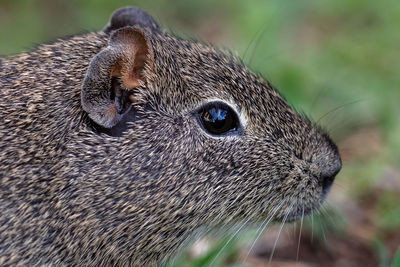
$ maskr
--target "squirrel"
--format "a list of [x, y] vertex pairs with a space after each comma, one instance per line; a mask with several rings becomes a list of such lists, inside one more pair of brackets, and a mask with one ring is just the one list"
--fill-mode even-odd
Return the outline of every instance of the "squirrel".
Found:
[[322, 129], [292, 109], [281, 95], [269, 82], [254, 74], [238, 59], [204, 42], [178, 38], [164, 31], [151, 16], [139, 8], [125, 7], [114, 12], [109, 23], [102, 31], [74, 36], [38, 46], [34, 51], [1, 58], [0, 66], [0, 265], [37, 266], [77, 265], [82, 266], [152, 266], [165, 263], [204, 230], [230, 226], [240, 222], [259, 223], [267, 218], [276, 221], [292, 221], [317, 209], [324, 200], [341, 166], [341, 159], [336, 145]]

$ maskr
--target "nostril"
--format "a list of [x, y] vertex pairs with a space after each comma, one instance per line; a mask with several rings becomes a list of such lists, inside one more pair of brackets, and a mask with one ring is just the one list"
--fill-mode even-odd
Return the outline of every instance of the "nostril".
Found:
[[323, 190], [326, 193], [330, 188], [333, 183], [334, 179], [337, 174], [341, 169], [342, 165], [339, 155], [337, 155], [337, 156], [332, 164], [324, 168], [324, 169], [321, 174], [321, 178]]
[[322, 177], [322, 184], [323, 192], [326, 193], [327, 193], [327, 192], [330, 188], [333, 183], [335, 176], [329, 176], [325, 177]]

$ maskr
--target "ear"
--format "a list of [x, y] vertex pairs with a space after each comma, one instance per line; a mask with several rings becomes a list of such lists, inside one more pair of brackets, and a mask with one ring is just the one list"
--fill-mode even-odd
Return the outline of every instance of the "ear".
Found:
[[147, 13], [140, 8], [132, 7], [125, 7], [119, 9], [114, 12], [111, 16], [110, 22], [107, 24], [103, 30], [104, 32], [109, 33], [114, 30], [128, 26], [133, 26], [150, 28], [152, 30], [159, 30], [159, 27], [155, 20]]
[[[83, 82], [81, 93], [81, 104], [83, 108], [94, 122], [103, 127], [110, 128], [116, 125], [130, 109], [134, 100], [131, 89], [140, 87], [148, 82], [147, 75], [147, 71], [152, 70], [153, 58], [153, 53], [146, 36], [142, 31], [131, 27], [127, 27], [115, 31], [110, 38], [109, 45], [92, 59]], [[115, 79], [120, 78], [122, 84]]]

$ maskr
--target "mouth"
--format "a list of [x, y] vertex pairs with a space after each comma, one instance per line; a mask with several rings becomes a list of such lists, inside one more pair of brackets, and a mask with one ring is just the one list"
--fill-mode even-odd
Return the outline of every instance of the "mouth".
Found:
[[308, 206], [303, 206], [299, 205], [294, 209], [290, 210], [288, 213], [284, 213], [276, 218], [276, 221], [285, 223], [288, 222], [293, 222], [297, 220], [305, 217], [311, 214], [318, 209], [321, 205], [322, 201], [317, 204], [318, 205]]
[[[308, 209], [303, 211], [305, 212], [303, 214], [302, 210], [300, 213], [296, 212], [292, 212], [287, 215], [285, 222], [293, 222], [303, 217], [303, 218], [311, 214], [314, 209]], [[282, 221], [286, 218], [285, 217], [281, 218], [278, 220]]]

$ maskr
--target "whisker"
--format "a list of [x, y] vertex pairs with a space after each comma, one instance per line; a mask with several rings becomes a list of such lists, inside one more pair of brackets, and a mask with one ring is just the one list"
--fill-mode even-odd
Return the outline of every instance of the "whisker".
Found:
[[328, 213], [328, 215], [327, 215], [332, 222], [332, 224], [336, 225], [338, 223], [345, 223], [345, 219], [342, 217], [340, 213], [338, 214], [337, 215], [337, 210], [336, 206], [331, 200], [327, 199], [326, 202], [330, 207], [333, 211], [332, 213]]
[[300, 228], [298, 242], [297, 248], [296, 261], [297, 263], [299, 256], [299, 251], [301, 239], [302, 229], [303, 225], [304, 213], [304, 206], [302, 206], [302, 215], [300, 223]]
[[292, 230], [293, 231], [292, 234], [289, 235], [290, 239], [291, 239], [293, 235], [293, 238], [295, 238], [297, 231], [297, 221], [296, 221], [291, 225], [293, 225]]
[[315, 96], [312, 102], [310, 107], [309, 112], [311, 114], [316, 103], [318, 99], [322, 94], [323, 93], [327, 90], [327, 87], [321, 87], [321, 88]]
[[[352, 129], [358, 129], [362, 127], [365, 127], [365, 124], [357, 122], [351, 119], [350, 116], [346, 116], [345, 118], [341, 118], [340, 125], [339, 123], [330, 123], [329, 132], [330, 133], [332, 134], [336, 132], [341, 132], [344, 130], [342, 129], [347, 129], [349, 126], [349, 121], [351, 124]], [[352, 151], [351, 149], [347, 149], [347, 151]], [[332, 120], [330, 121], [332, 122]], [[343, 151], [343, 148], [342, 149]]]
[[212, 261], [209, 265], [209, 266], [213, 266], [213, 264], [218, 257], [226, 247], [232, 240], [240, 231], [254, 216], [254, 214], [248, 217], [248, 218], [235, 232], [226, 242], [224, 245], [218, 252], [214, 257]]
[[[249, 61], [246, 65], [251, 66], [253, 60], [256, 53], [261, 40], [265, 36], [265, 32], [270, 28], [271, 28], [273, 24], [271, 23], [267, 23], [270, 18], [269, 16], [266, 16], [265, 25], [262, 26], [256, 36], [258, 37], [256, 39], [252, 39], [252, 41], [249, 45], [245, 52], [244, 56], [244, 58], [247, 53], [247, 51], [250, 46], [253, 42], [253, 40], [255, 44], [251, 53]], [[283, 4], [280, 4], [279, 9], [279, 10], [283, 9]], [[282, 2], [285, 3], [286, 5], [286, 2]], [[274, 20], [275, 22], [277, 21], [275, 20]]]
[[327, 241], [325, 233], [325, 228], [323, 224], [323, 221], [319, 220], [321, 226], [321, 230], [323, 237], [325, 243]]
[[253, 50], [251, 54], [250, 59], [248, 63], [248, 64], [250, 67], [254, 58], [254, 56], [256, 52], [262, 37], [263, 37], [265, 33], [268, 28], [269, 25], [267, 24], [265, 25], [264, 25], [263, 29], [258, 36], [255, 43]]
[[311, 243], [313, 243], [313, 236], [314, 222], [314, 211], [312, 211], [311, 218], [311, 226], [312, 230], [311, 235]]
[[342, 190], [346, 190], [344, 191], [347, 192], [348, 188], [343, 185], [342, 185], [337, 182], [336, 182], [332, 185], [336, 186]]
[[350, 105], [358, 103], [363, 101], [367, 101], [363, 99], [359, 99], [361, 100], [357, 100], [349, 102], [348, 102], [337, 107], [327, 112], [319, 118], [316, 122], [317, 125], [323, 118], [324, 118], [330, 114], [334, 112]]
[[251, 40], [247, 46], [244, 52], [242, 57], [244, 61], [245, 59], [246, 61], [246, 57], [247, 53], [250, 49], [250, 48], [253, 44], [256, 39], [258, 40], [264, 31], [264, 28], [265, 30], [267, 24], [263, 25], [262, 25]]
[[[257, 231], [258, 234], [257, 235], [255, 239], [247, 253], [245, 259], [244, 257], [243, 263], [246, 261], [251, 251], [259, 238], [264, 231], [267, 226], [272, 220], [272, 219], [276, 213], [281, 207], [283, 205], [284, 201], [282, 200], [278, 206], [274, 208], [273, 213], [266, 218], [263, 222], [260, 227]], [[263, 226], [264, 222], [266, 224]], [[260, 228], [262, 227], [262, 229]], [[260, 230], [261, 229], [261, 232]]]
[[280, 236], [280, 234], [290, 212], [295, 202], [294, 200], [288, 209], [288, 211], [286, 212], [283, 220], [278, 231], [277, 238], [275, 240], [273, 247], [273, 249], [269, 258], [268, 266], [269, 266], [272, 260], [276, 247], [278, 241]]
[[[324, 207], [326, 216], [331, 222], [333, 224], [334, 224], [336, 220], [333, 218], [331, 214], [327, 208], [328, 207]], [[328, 204], [331, 208], [332, 209], [333, 209], [333, 205], [331, 203], [329, 199], [326, 199], [325, 201], [327, 206]]]
[[173, 267], [175, 263], [175, 258], [176, 258], [175, 256], [172, 261], [169, 261], [171, 262], [167, 265], [170, 267]]

